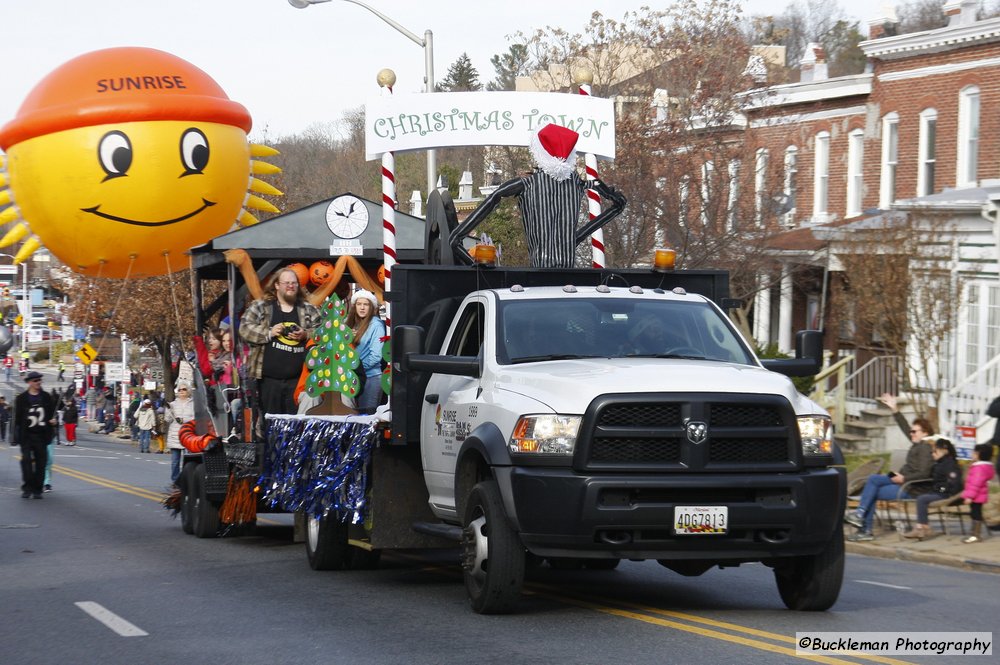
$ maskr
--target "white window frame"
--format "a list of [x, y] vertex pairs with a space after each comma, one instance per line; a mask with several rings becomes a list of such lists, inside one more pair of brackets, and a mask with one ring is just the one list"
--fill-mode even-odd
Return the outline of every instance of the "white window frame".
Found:
[[848, 133], [848, 156], [847, 191], [845, 213], [845, 218], [855, 217], [861, 214], [863, 207], [864, 171], [864, 130], [856, 129]]
[[[918, 197], [933, 194], [935, 190], [936, 164], [937, 110], [933, 108], [928, 108], [920, 112], [919, 117], [918, 173], [917, 192]], [[930, 131], [932, 124], [934, 129]]]
[[759, 228], [763, 226], [763, 219], [765, 203], [767, 179], [767, 171], [769, 163], [769, 152], [765, 147], [757, 150], [755, 157], [755, 174], [754, 185], [755, 197], [754, 218], [755, 226]]
[[736, 231], [738, 226], [737, 214], [739, 193], [739, 174], [741, 167], [741, 161], [737, 159], [729, 160], [727, 165], [728, 185], [727, 210], [727, 222], [729, 231]]
[[710, 201], [714, 194], [712, 180], [714, 176], [714, 161], [708, 160], [702, 164], [701, 173], [701, 209], [700, 216], [702, 225], [706, 227], [709, 223], [708, 212]]
[[789, 226], [794, 226], [797, 212], [797, 200], [798, 150], [797, 146], [791, 145], [786, 148], [784, 158], [784, 171], [783, 192], [786, 198], [786, 201], [792, 204], [784, 215], [784, 223]]
[[899, 136], [899, 114], [893, 111], [882, 118], [882, 139], [879, 208], [885, 210], [889, 209], [896, 198], [896, 185], [898, 170]]
[[817, 222], [824, 222], [828, 220], [829, 197], [829, 171], [830, 149], [830, 132], [822, 131], [816, 134], [814, 142], [814, 157], [813, 220]]
[[959, 96], [957, 168], [956, 169], [956, 188], [973, 187], [977, 185], [979, 147], [980, 115], [980, 89], [976, 86], [967, 86], [960, 91]]
[[687, 226], [689, 211], [690, 183], [690, 176], [685, 174], [680, 179], [678, 194], [678, 223], [679, 227], [683, 228]]

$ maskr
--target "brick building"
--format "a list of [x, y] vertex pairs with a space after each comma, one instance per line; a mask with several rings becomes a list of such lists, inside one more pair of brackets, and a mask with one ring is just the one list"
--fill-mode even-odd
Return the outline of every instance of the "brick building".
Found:
[[[754, 336], [761, 342], [773, 341], [786, 351], [792, 347], [792, 331], [806, 326], [826, 329], [826, 347], [840, 355], [855, 354], [860, 364], [879, 353], [877, 333], [861, 345], [850, 317], [830, 296], [844, 285], [842, 260], [846, 253], [857, 252], [864, 234], [918, 217], [927, 220], [918, 250], [903, 263], [915, 277], [946, 271], [961, 284], [955, 327], [935, 362], [935, 379], [908, 377], [920, 387], [941, 394], [941, 425], [977, 424], [1000, 379], [1000, 293], [997, 228], [1000, 188], [1000, 116], [990, 112], [1000, 104], [1000, 18], [976, 21], [976, 0], [950, 0], [942, 5], [950, 25], [934, 30], [893, 36], [893, 19], [881, 17], [870, 22], [870, 39], [860, 44], [869, 62], [865, 74], [827, 78], [823, 50], [812, 43], [807, 49], [799, 83], [757, 88], [748, 94], [747, 126], [757, 147], [756, 189], [783, 192], [776, 220], [788, 230], [772, 239], [775, 275], [764, 274], [755, 303]], [[906, 294], [899, 294], [899, 307], [908, 307]], [[866, 251], [892, 253], [873, 245]]]

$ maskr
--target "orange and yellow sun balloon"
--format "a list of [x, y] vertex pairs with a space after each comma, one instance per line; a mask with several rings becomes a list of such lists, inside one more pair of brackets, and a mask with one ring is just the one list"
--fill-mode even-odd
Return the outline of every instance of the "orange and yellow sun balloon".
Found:
[[248, 210], [279, 211], [256, 194], [281, 195], [278, 190], [253, 176], [278, 173], [278, 167], [257, 159], [278, 154], [273, 149], [248, 143], [251, 118], [245, 107], [229, 99], [220, 86], [202, 70], [171, 54], [149, 48], [123, 47], [96, 51], [77, 57], [54, 70], [31, 91], [14, 118], [0, 129], [0, 184], [0, 225], [13, 224], [0, 241], [1, 248], [24, 240], [15, 262], [22, 262], [43, 244], [70, 268], [87, 275], [116, 278], [157, 275], [186, 267], [187, 250], [229, 230], [233, 224], [248, 225], [258, 221]]

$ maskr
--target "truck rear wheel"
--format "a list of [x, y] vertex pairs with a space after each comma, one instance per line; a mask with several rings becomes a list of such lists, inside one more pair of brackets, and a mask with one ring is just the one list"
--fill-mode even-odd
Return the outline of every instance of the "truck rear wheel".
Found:
[[845, 552], [842, 526], [838, 527], [824, 550], [815, 555], [797, 557], [793, 560], [776, 566], [774, 572], [779, 593], [785, 605], [791, 610], [804, 611], [825, 611], [835, 603], [839, 595], [843, 579]]
[[194, 504], [194, 493], [193, 495], [194, 481], [193, 474], [198, 464], [194, 462], [189, 462], [184, 465], [179, 481], [179, 485], [182, 493], [181, 498], [181, 508], [180, 512], [181, 524], [183, 532], [187, 534], [194, 534], [193, 518]]
[[479, 614], [495, 614], [509, 612], [519, 598], [524, 578], [526, 553], [516, 533], [507, 520], [498, 488], [495, 480], [486, 480], [477, 484], [472, 490], [466, 503], [462, 544], [463, 550], [462, 558], [463, 574], [472, 609]]
[[335, 515], [318, 518], [306, 516], [306, 552], [310, 567], [314, 570], [339, 570], [346, 567], [350, 560], [350, 548], [348, 544], [348, 525]]
[[205, 478], [206, 474], [204, 465], [197, 465], [192, 474], [193, 482], [192, 492], [193, 497], [192, 514], [192, 526], [194, 535], [199, 538], [213, 538], [217, 535], [219, 524], [218, 508], [208, 500], [205, 488]]

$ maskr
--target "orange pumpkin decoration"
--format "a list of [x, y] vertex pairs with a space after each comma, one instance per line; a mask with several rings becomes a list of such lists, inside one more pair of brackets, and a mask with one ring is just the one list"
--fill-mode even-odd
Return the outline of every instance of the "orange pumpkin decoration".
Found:
[[321, 286], [330, 280], [334, 271], [334, 265], [327, 261], [317, 261], [310, 265], [308, 273], [310, 283], [315, 286]]
[[302, 263], [294, 263], [287, 266], [287, 269], [294, 271], [301, 286], [304, 286], [309, 283], [310, 271], [306, 265]]
[[377, 271], [377, 280], [380, 285], [385, 285], [385, 264], [380, 265]]

